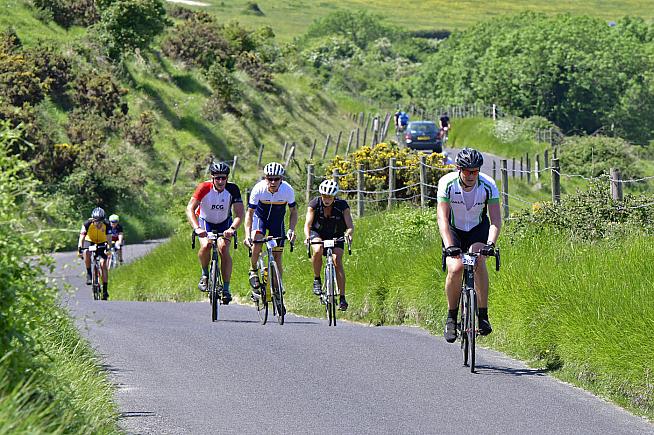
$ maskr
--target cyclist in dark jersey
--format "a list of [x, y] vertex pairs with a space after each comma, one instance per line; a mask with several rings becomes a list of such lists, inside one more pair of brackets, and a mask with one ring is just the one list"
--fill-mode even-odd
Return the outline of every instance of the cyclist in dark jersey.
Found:
[[122, 248], [124, 244], [124, 233], [122, 225], [119, 222], [119, 216], [113, 213], [109, 218], [110, 225], [109, 230], [111, 237], [111, 241], [115, 248], [118, 259], [121, 265], [123, 263], [123, 259]]
[[[320, 196], [314, 198], [309, 202], [306, 217], [304, 230], [307, 244], [311, 241], [317, 241], [345, 237], [351, 241], [354, 228], [349, 206], [345, 200], [338, 199], [334, 196], [339, 192], [338, 184], [332, 180], [324, 180], [319, 187]], [[345, 276], [342, 259], [344, 251], [344, 242], [337, 242], [333, 250], [333, 255], [336, 271], [336, 277], [340, 295], [339, 310], [346, 311], [348, 306], [345, 295]], [[312, 245], [313, 250], [312, 261], [314, 276], [313, 290], [316, 295], [320, 295], [322, 286], [320, 277], [322, 266], [322, 257], [327, 254], [321, 245]]]

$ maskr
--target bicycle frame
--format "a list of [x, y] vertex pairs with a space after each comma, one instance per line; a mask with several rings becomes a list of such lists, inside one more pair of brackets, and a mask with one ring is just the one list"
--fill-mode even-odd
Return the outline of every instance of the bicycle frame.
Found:
[[333, 250], [335, 243], [345, 241], [347, 242], [349, 255], [351, 255], [351, 246], [349, 240], [344, 237], [329, 239], [318, 241], [311, 241], [307, 246], [307, 255], [311, 259], [311, 252], [310, 245], [322, 245], [326, 252], [327, 261], [325, 267], [325, 282], [323, 286], [324, 290], [320, 296], [321, 303], [325, 305], [327, 318], [330, 326], [336, 326], [336, 302], [335, 298], [338, 291], [338, 283], [337, 283], [335, 266], [333, 258]]
[[106, 248], [106, 243], [99, 244], [93, 244], [89, 245], [86, 249], [91, 255], [91, 268], [92, 284], [93, 300], [101, 300], [102, 294], [100, 279], [102, 276], [102, 269], [100, 263], [98, 252], [98, 247], [105, 246]]
[[[277, 241], [286, 240], [285, 236], [278, 237], [268, 236], [260, 240], [254, 240], [253, 243], [265, 245], [265, 254], [262, 248], [257, 261], [257, 270], [259, 275], [260, 289], [260, 297], [255, 301], [262, 325], [267, 323], [268, 305], [272, 301], [273, 311], [273, 315], [277, 317], [278, 323], [284, 325], [285, 309], [283, 299], [284, 289], [278, 266], [274, 259], [273, 249], [278, 246]], [[294, 247], [294, 243], [290, 243], [290, 248], [292, 253]], [[248, 255], [252, 255], [251, 248]], [[264, 255], [267, 259], [264, 261]]]
[[[223, 233], [219, 233], [207, 232], [206, 238], [207, 238], [211, 247], [211, 254], [209, 276], [207, 285], [207, 289], [211, 306], [212, 322], [218, 321], [219, 317], [220, 305], [222, 305], [223, 293], [223, 284], [221, 272], [220, 256], [218, 251], [217, 240], [224, 237]], [[195, 237], [199, 237], [193, 230], [192, 237], [192, 249], [195, 249]], [[234, 249], [237, 249], [237, 235], [235, 232], [234, 237]]]
[[[476, 344], [476, 338], [479, 332], [476, 322], [477, 318], [477, 293], [475, 288], [474, 277], [478, 259], [482, 255], [477, 252], [467, 252], [460, 254], [464, 269], [462, 278], [461, 291], [459, 302], [459, 320], [461, 348], [463, 354], [464, 366], [469, 366], [472, 374], [475, 370]], [[495, 248], [494, 254], [496, 266], [496, 271], [499, 271], [500, 265], [500, 253], [499, 248]], [[446, 255], [444, 247], [442, 253], [442, 270], [446, 271]]]

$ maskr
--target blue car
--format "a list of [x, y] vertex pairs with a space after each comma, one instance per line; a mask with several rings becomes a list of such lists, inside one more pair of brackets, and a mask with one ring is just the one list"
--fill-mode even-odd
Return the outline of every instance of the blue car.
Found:
[[407, 147], [416, 150], [430, 151], [440, 153], [442, 152], [442, 142], [440, 130], [434, 122], [430, 121], [413, 121], [408, 124], [404, 137], [404, 141]]

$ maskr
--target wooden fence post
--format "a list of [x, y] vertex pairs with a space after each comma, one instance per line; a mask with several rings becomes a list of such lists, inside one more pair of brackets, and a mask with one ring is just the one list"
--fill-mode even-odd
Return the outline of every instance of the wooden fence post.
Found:
[[326, 140], [322, 154], [322, 159], [325, 159], [331, 140], [331, 134], [328, 134]]
[[360, 129], [361, 128], [357, 127], [356, 132], [356, 144], [355, 149], [359, 149], [360, 145]]
[[509, 216], [509, 208], [508, 185], [508, 163], [506, 159], [501, 159], [501, 180], [502, 192], [501, 192], [503, 212], [503, 218], [508, 220]]
[[233, 176], [235, 172], [236, 166], [237, 166], [238, 156], [236, 155], [234, 155], [233, 160], [231, 171], [231, 175]]
[[259, 149], [257, 161], [257, 167], [260, 167], [262, 162], [262, 158], [264, 149], [264, 145], [265, 144], [261, 143]]
[[611, 184], [611, 196], [614, 201], [623, 201], [623, 189], [621, 175], [620, 170], [616, 168], [610, 168]]
[[367, 133], [368, 129], [366, 127], [363, 131], [363, 136], [362, 145], [365, 146], [367, 141]]
[[493, 160], [492, 171], [492, 176], [493, 180], [497, 180], [496, 175], [496, 162], [497, 161]]
[[293, 144], [292, 142], [288, 156], [285, 162], [285, 167], [287, 172], [290, 164], [293, 159], [296, 147], [294, 142]]
[[346, 147], [345, 156], [349, 155], [351, 146], [353, 139], [354, 134], [354, 130], [352, 130], [349, 137]]
[[394, 200], [396, 184], [396, 171], [395, 166], [396, 162], [396, 158], [389, 158], [389, 173], [388, 171], [389, 177], [388, 186], [389, 190], [388, 195], [387, 209], [391, 210]]
[[552, 200], [554, 204], [560, 204], [560, 173], [559, 158], [552, 158], [551, 170], [552, 174]]
[[282, 161], [284, 161], [286, 159], [286, 155], [288, 150], [288, 143], [289, 142], [285, 141], [283, 147], [282, 157]]
[[534, 173], [536, 182], [538, 182], [540, 179], [540, 156], [537, 154], [535, 158], [535, 171]]
[[309, 158], [310, 160], [313, 159], [317, 143], [317, 139], [314, 138], [310, 151]]
[[520, 166], [519, 170], [520, 174], [519, 176], [521, 180], [523, 179], [524, 169], [523, 161], [523, 157], [521, 155], [520, 160]]
[[421, 203], [421, 207], [425, 208], [427, 204], [427, 188], [426, 183], [427, 185], [426, 168], [426, 157], [423, 153], [420, 156], [420, 168], [419, 166], [420, 174], [420, 187]]
[[530, 183], [531, 181], [531, 164], [530, 159], [528, 154], [526, 154], [526, 177], [527, 183]]
[[339, 131], [337, 138], [335, 148], [334, 155], [335, 157], [338, 153], [340, 143], [342, 135], [342, 131]]
[[545, 148], [544, 154], [543, 165], [546, 166], [542, 169], [547, 169], [547, 165], [551, 164], [550, 163], [548, 150], [546, 149]]
[[515, 180], [516, 174], [516, 161], [515, 156], [512, 160], [512, 176]]
[[308, 164], [307, 169], [307, 179], [306, 186], [305, 199], [307, 204], [310, 202], [312, 193], [311, 191], [313, 186], [314, 180], [314, 165], [312, 164]]
[[174, 186], [178, 177], [179, 171], [182, 163], [182, 159], [179, 159], [176, 165], [176, 166], [172, 180], [171, 185], [172, 186]]
[[364, 210], [363, 191], [365, 186], [364, 177], [364, 167], [363, 163], [358, 165], [357, 182], [357, 215], [360, 219], [364, 214]]

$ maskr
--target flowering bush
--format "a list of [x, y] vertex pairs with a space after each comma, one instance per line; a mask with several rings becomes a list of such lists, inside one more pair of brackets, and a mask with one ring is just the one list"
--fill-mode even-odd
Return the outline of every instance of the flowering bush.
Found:
[[[396, 198], [410, 198], [420, 193], [420, 153], [406, 148], [401, 148], [385, 143], [379, 143], [373, 147], [369, 146], [363, 146], [355, 152], [346, 157], [337, 156], [328, 164], [326, 176], [332, 176], [334, 169], [340, 174], [339, 181], [340, 188], [345, 191], [357, 191], [357, 170], [359, 165], [363, 165], [364, 175], [364, 190], [368, 192], [385, 191], [389, 190], [389, 158], [395, 158], [396, 176], [395, 189], [401, 189], [394, 194]], [[443, 165], [443, 154], [433, 153], [426, 155], [426, 184], [436, 186], [440, 177], [453, 169], [452, 165]], [[428, 187], [428, 195], [435, 198], [435, 187]]]

